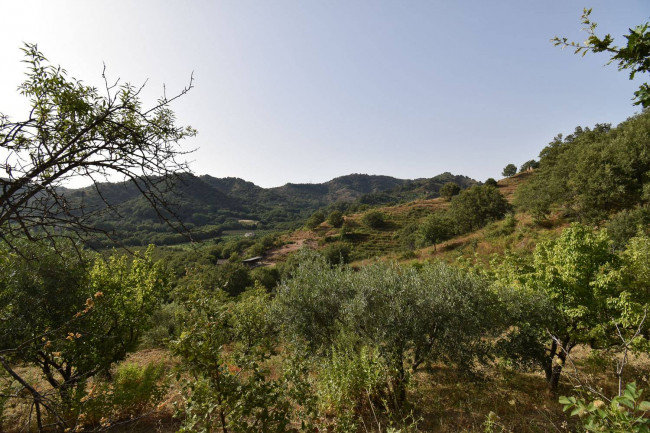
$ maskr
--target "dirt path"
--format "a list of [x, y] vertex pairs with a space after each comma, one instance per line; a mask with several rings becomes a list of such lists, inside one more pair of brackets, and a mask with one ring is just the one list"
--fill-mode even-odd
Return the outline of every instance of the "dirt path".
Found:
[[275, 263], [286, 260], [286, 257], [290, 254], [300, 249], [301, 247], [306, 246], [313, 248], [317, 246], [316, 236], [310, 231], [300, 230], [284, 236], [283, 235], [282, 240], [285, 244], [278, 248], [270, 251], [264, 261], [270, 263]]

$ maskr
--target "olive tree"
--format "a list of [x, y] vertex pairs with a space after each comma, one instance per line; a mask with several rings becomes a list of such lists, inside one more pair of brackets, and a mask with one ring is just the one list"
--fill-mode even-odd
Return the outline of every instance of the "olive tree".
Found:
[[392, 264], [380, 264], [364, 267], [358, 271], [342, 266], [332, 268], [322, 257], [303, 252], [302, 261], [290, 280], [286, 281], [278, 288], [276, 300], [278, 315], [290, 339], [303, 341], [317, 353], [327, 356], [342, 338], [357, 341], [357, 347], [375, 347], [391, 372], [393, 397], [399, 405], [406, 399], [406, 387], [411, 376], [420, 367], [434, 361], [453, 363], [468, 371], [476, 361], [484, 360], [491, 353], [491, 345], [503, 331], [498, 296], [483, 278], [442, 263], [426, 265], [420, 270]]

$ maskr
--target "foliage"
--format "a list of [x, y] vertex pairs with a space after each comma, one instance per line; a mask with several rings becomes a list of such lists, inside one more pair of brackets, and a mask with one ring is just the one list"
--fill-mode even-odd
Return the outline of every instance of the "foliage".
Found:
[[506, 177], [510, 177], [516, 174], [517, 172], [517, 167], [513, 164], [509, 164], [505, 166], [502, 172], [502, 176]]
[[[627, 40], [626, 45], [621, 47], [613, 45], [614, 39], [608, 34], [601, 38], [595, 34], [597, 23], [593, 22], [590, 17], [592, 9], [585, 8], [581, 17], [581, 23], [585, 26], [584, 30], [589, 35], [584, 44], [569, 42], [567, 38], [554, 37], [552, 41], [555, 46], [575, 48], [575, 53], [585, 55], [589, 52], [606, 52], [611, 55], [608, 64], [617, 62], [619, 70], [630, 70], [629, 79], [633, 80], [637, 73], [650, 73], [650, 23], [645, 23], [629, 29], [629, 34], [624, 36]], [[650, 88], [647, 83], [643, 83], [635, 93], [635, 105], [641, 105], [646, 109], [650, 104]]]
[[30, 260], [5, 252], [0, 259], [3, 263], [0, 279], [0, 295], [3, 307], [2, 337], [1, 346], [12, 351], [13, 357], [39, 366], [50, 385], [61, 393], [64, 399], [69, 397], [69, 391], [97, 373], [108, 371], [112, 363], [121, 359], [138, 344], [138, 339], [149, 324], [149, 318], [168, 290], [167, 275], [159, 263], [152, 263], [150, 249], [142, 256], [130, 260], [125, 256], [113, 256], [107, 262], [97, 257], [91, 265], [77, 262], [73, 252], [67, 251], [61, 255], [50, 248], [32, 248]]
[[79, 420], [80, 424], [101, 425], [106, 428], [108, 423], [133, 418], [154, 410], [163, 399], [168, 388], [168, 384], [165, 378], [166, 370], [163, 364], [150, 363], [144, 366], [131, 363], [122, 363], [117, 366], [115, 373], [109, 381], [97, 381], [81, 400]]
[[545, 295], [548, 301], [547, 307], [543, 317], [538, 317], [541, 323], [530, 323], [535, 316], [522, 317], [524, 323], [519, 324], [528, 331], [517, 336], [528, 342], [521, 346], [543, 367], [549, 385], [552, 389], [556, 389], [566, 357], [577, 344], [600, 341], [605, 341], [610, 335], [613, 316], [608, 301], [617, 294], [612, 286], [599, 284], [600, 273], [608, 266], [616, 266], [617, 259], [611, 252], [608, 239], [605, 232], [595, 233], [588, 227], [575, 224], [563, 231], [559, 238], [540, 243], [535, 250], [531, 264], [504, 278], [504, 283], [521, 285], [524, 293], [528, 291]]
[[650, 164], [650, 138], [647, 133], [650, 123], [650, 112], [645, 112], [629, 119], [612, 129], [608, 124], [596, 125], [593, 129], [577, 127], [573, 134], [566, 137], [559, 135], [540, 153], [540, 167], [526, 184], [517, 190], [515, 202], [520, 209], [530, 212], [538, 219], [546, 217], [554, 206], [560, 206], [566, 215], [576, 216], [581, 222], [596, 222], [604, 219], [613, 212], [633, 208], [648, 200], [644, 197], [644, 189], [649, 182]]
[[151, 327], [144, 332], [141, 339], [140, 347], [149, 348], [158, 348], [167, 347], [170, 340], [178, 337], [179, 329], [178, 322], [179, 318], [184, 312], [182, 306], [175, 302], [163, 304], [151, 314]]
[[239, 302], [232, 301], [222, 292], [207, 298], [202, 290], [191, 293], [186, 306], [188, 312], [184, 320], [183, 332], [173, 347], [175, 353], [183, 358], [183, 370], [192, 376], [184, 385], [184, 411], [186, 415], [181, 431], [203, 432], [224, 431], [243, 432], [272, 431], [283, 432], [287, 426], [291, 409], [284, 384], [281, 379], [271, 379], [265, 363], [275, 354], [276, 340], [276, 331], [269, 313], [270, 302], [269, 295], [260, 287], [244, 294]]
[[386, 221], [386, 217], [385, 214], [379, 211], [371, 211], [364, 214], [362, 218], [362, 223], [368, 227], [372, 229], [379, 229], [383, 227]]
[[650, 419], [646, 415], [650, 408], [650, 402], [643, 399], [643, 390], [637, 388], [635, 381], [627, 384], [623, 394], [612, 398], [609, 402], [603, 401], [602, 397], [594, 398], [589, 401], [583, 398], [569, 397], [560, 397], [559, 402], [564, 405], [564, 411], [580, 418], [583, 428], [588, 432], [619, 433], [645, 433], [650, 432]]
[[323, 212], [319, 210], [319, 211], [314, 212], [305, 224], [307, 228], [313, 229], [315, 228], [325, 221], [325, 216]]
[[461, 234], [481, 228], [490, 221], [501, 219], [510, 211], [511, 207], [504, 197], [502, 196], [496, 188], [489, 186], [484, 185], [480, 186], [475, 186], [464, 190], [457, 196], [452, 199], [449, 211], [449, 217], [455, 224], [455, 232]]
[[434, 252], [436, 249], [436, 244], [437, 244], [450, 238], [453, 233], [453, 224], [447, 215], [436, 212], [427, 217], [420, 227], [420, 233], [423, 240], [428, 244], [434, 244]]
[[302, 261], [291, 279], [279, 286], [276, 300], [279, 317], [289, 338], [306, 343], [318, 353], [327, 354], [341, 338], [349, 338], [375, 348], [387, 364], [391, 376], [392, 400], [400, 404], [406, 400], [405, 389], [411, 374], [426, 362], [439, 361], [457, 364], [467, 371], [471, 369], [475, 361], [484, 359], [489, 355], [491, 343], [485, 337], [501, 335], [501, 329], [496, 296], [484, 280], [476, 276], [440, 263], [423, 266], [420, 271], [388, 264], [378, 264], [365, 267], [356, 272], [346, 267], [331, 268], [320, 255], [304, 252]]
[[641, 206], [636, 208], [628, 210], [623, 210], [612, 216], [607, 223], [607, 232], [616, 249], [623, 249], [629, 240], [640, 232], [647, 232], [650, 227], [650, 207], [646, 206]]
[[321, 413], [331, 413], [335, 427], [334, 431], [342, 432], [357, 431], [363, 422], [363, 418], [369, 416], [375, 409], [374, 405], [378, 406], [376, 411], [381, 413], [386, 411], [384, 399], [389, 395], [389, 375], [388, 368], [376, 349], [363, 346], [359, 349], [355, 348], [353, 344], [343, 341], [333, 348], [330, 354], [321, 361], [321, 366], [316, 385], [318, 390], [321, 409]]
[[344, 221], [343, 213], [339, 210], [335, 210], [331, 212], [330, 213], [327, 218], [327, 221], [332, 227], [339, 228], [343, 225]]
[[497, 181], [493, 178], [488, 178], [485, 182], [484, 184], [487, 186], [491, 186], [496, 188], [498, 186]]
[[98, 213], [111, 209], [107, 197], [100, 196], [98, 202], [90, 205], [82, 200], [72, 200], [61, 187], [79, 177], [97, 184], [116, 174], [131, 182], [156, 213], [171, 223], [174, 219], [164, 195], [174, 184], [176, 172], [188, 170], [185, 164], [176, 160], [184, 153], [177, 148], [180, 141], [195, 134], [193, 128], [176, 126], [174, 114], [169, 107], [172, 102], [190, 90], [193, 81], [175, 97], [162, 96], [152, 108], [143, 108], [140, 96], [142, 89], [129, 84], [110, 84], [105, 76], [105, 94], [79, 80], [68, 77], [64, 69], [51, 65], [35, 45], [27, 44], [23, 49], [28, 70], [26, 79], [19, 87], [19, 92], [29, 100], [30, 109], [26, 119], [14, 122], [5, 114], [0, 114], [0, 145], [5, 163], [3, 167], [4, 175], [0, 177], [0, 239], [15, 248], [19, 246], [14, 240], [20, 235], [32, 240], [45, 239], [49, 241], [105, 232], [91, 220]]
[[539, 166], [539, 162], [535, 160], [530, 160], [521, 165], [519, 172], [525, 172], [529, 170], [538, 168]]
[[[0, 361], [5, 371], [18, 381], [34, 402], [38, 427], [42, 430], [42, 407], [46, 410], [60, 428], [65, 428], [67, 422], [62, 416], [78, 408], [88, 379], [99, 374], [108, 374], [112, 364], [123, 359], [128, 352], [136, 348], [140, 337], [150, 325], [150, 317], [169, 291], [168, 276], [160, 263], [153, 263], [151, 248], [143, 255], [130, 259], [126, 256], [113, 256], [108, 259], [86, 257], [80, 263], [78, 254], [73, 247], [55, 250], [47, 246], [32, 244], [19, 248], [27, 257], [4, 251], [0, 255], [0, 303], [4, 320], [0, 322], [0, 346], [2, 353]], [[38, 391], [11, 366], [18, 362], [23, 362], [38, 369], [49, 388]]]
[[448, 201], [452, 199], [451, 198], [459, 193], [461, 189], [459, 185], [453, 182], [447, 182], [441, 187], [440, 192], [440, 196], [444, 198], [444, 199]]
[[350, 259], [350, 255], [351, 249], [349, 244], [342, 242], [338, 242], [328, 246], [328, 247], [324, 249], [322, 253], [326, 259], [330, 264], [335, 265], [349, 263]]

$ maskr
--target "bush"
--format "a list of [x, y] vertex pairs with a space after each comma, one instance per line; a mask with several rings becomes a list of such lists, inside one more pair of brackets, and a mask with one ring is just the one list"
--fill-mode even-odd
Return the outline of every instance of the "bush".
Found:
[[643, 230], [647, 231], [650, 226], [650, 208], [646, 206], [642, 206], [631, 210], [624, 210], [614, 215], [607, 223], [607, 231], [609, 236], [613, 243], [615, 248], [620, 249], [624, 248], [629, 239], [638, 234], [639, 230]]
[[286, 431], [294, 404], [290, 403], [284, 378], [272, 378], [266, 362], [276, 354], [275, 350], [278, 346], [277, 332], [270, 313], [271, 301], [266, 291], [259, 287], [245, 293], [235, 302], [221, 291], [208, 298], [199, 290], [188, 302], [183, 332], [173, 346], [174, 353], [182, 357], [184, 371], [191, 377], [182, 384], [185, 410], [182, 432], [202, 431], [209, 432], [220, 430], [238, 432], [279, 432]]
[[378, 229], [383, 227], [385, 223], [386, 217], [385, 219], [385, 214], [379, 211], [370, 211], [365, 214], [362, 218], [362, 223], [368, 227], [372, 229]]
[[441, 187], [439, 192], [441, 197], [448, 201], [452, 199], [451, 198], [459, 193], [461, 189], [459, 185], [453, 182], [447, 182]]
[[348, 243], [339, 242], [338, 243], [332, 244], [323, 250], [323, 254], [328, 262], [333, 265], [349, 263], [350, 259], [350, 255], [351, 249]]
[[498, 186], [497, 181], [493, 178], [489, 178], [485, 181], [484, 185], [489, 186], [495, 187], [496, 188]]
[[100, 381], [96, 383], [92, 387], [81, 400], [81, 417], [87, 424], [96, 425], [102, 423], [105, 428], [106, 421], [112, 422], [131, 418], [153, 410], [163, 399], [169, 386], [165, 379], [166, 369], [164, 365], [159, 363], [150, 363], [144, 366], [131, 363], [123, 363], [118, 365], [111, 381]]
[[307, 221], [305, 225], [306, 225], [306, 227], [313, 230], [314, 229], [318, 226], [325, 221], [325, 216], [323, 212], [321, 211], [317, 211], [312, 214], [312, 215]]
[[511, 206], [499, 191], [495, 188], [490, 186], [483, 185], [481, 186], [474, 186], [464, 190], [457, 196], [453, 198], [449, 210], [449, 215], [455, 226], [456, 233], [460, 234], [479, 229], [491, 221], [501, 219], [511, 210]]
[[364, 418], [371, 418], [374, 411], [380, 412], [386, 402], [385, 398], [389, 393], [389, 373], [386, 364], [376, 349], [364, 346], [357, 350], [350, 344], [343, 343], [333, 348], [330, 355], [322, 360], [317, 381], [318, 395], [322, 413], [328, 411], [333, 414], [334, 431], [341, 432], [357, 431], [361, 425], [365, 425]]
[[170, 340], [178, 336], [178, 316], [182, 314], [183, 310], [182, 306], [175, 303], [162, 304], [162, 306], [152, 314], [151, 321], [152, 327], [143, 334], [141, 342], [141, 347], [148, 348], [157, 348], [166, 347]]
[[339, 210], [333, 210], [328, 216], [327, 220], [329, 224], [333, 227], [338, 228], [342, 226], [344, 222], [344, 220], [343, 213]]

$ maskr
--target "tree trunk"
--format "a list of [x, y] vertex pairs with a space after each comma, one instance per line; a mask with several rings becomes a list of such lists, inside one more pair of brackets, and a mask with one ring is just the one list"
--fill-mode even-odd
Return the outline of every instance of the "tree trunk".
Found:
[[[554, 339], [549, 350], [549, 354], [545, 361], [544, 369], [547, 383], [550, 391], [554, 393], [557, 391], [562, 370], [568, 355], [574, 345], [568, 337], [564, 339], [558, 339], [559, 345]], [[554, 363], [556, 357], [558, 361]]]

